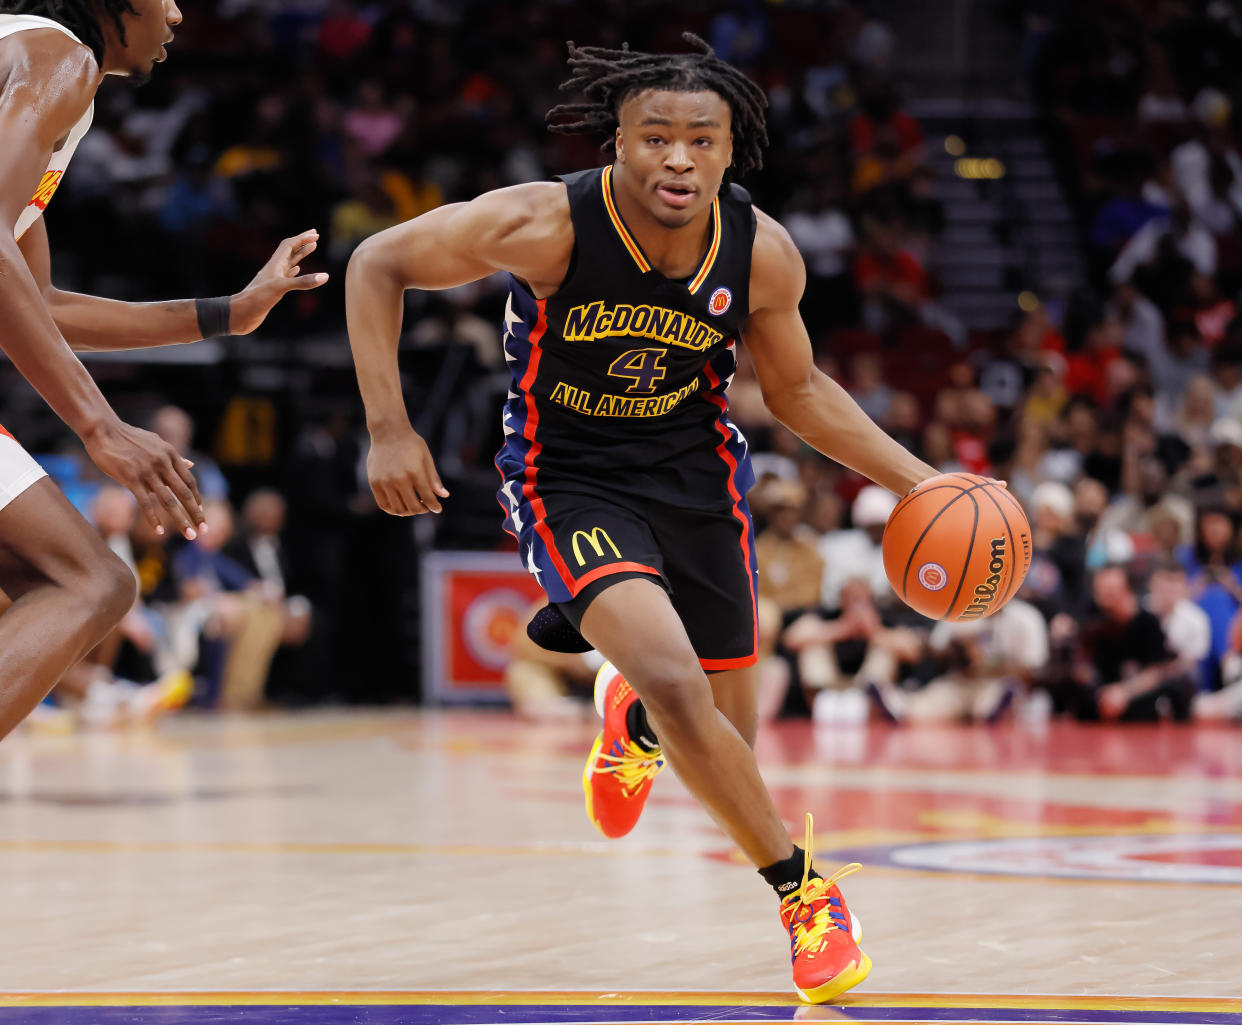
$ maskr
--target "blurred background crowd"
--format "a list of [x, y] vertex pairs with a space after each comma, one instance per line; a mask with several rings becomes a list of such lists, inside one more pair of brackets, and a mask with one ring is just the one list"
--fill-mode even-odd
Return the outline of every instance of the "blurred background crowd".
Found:
[[[1023, 592], [997, 617], [965, 627], [929, 623], [900, 606], [884, 579], [877, 541], [894, 498], [812, 452], [767, 415], [745, 356], [731, 390], [732, 417], [748, 436], [760, 481], [750, 498], [760, 527], [764, 713], [844, 723], [877, 716], [892, 721], [1242, 718], [1242, 243], [1242, 16], [1224, 0], [1026, 0], [938, 5], [831, 0], [504, 4], [483, 0], [222, 0], [189, 8], [168, 62], [142, 90], [109, 85], [48, 218], [58, 286], [134, 300], [237, 291], [285, 235], [314, 225], [332, 284], [281, 304], [259, 338], [221, 339], [165, 354], [95, 358], [91, 366], [120, 411], [189, 451], [211, 510], [211, 534], [191, 544], [154, 537], [136, 520], [125, 493], [102, 483], [60, 424], [6, 364], [0, 364], [0, 419], [36, 453], [139, 576], [142, 605], [57, 697], [89, 720], [148, 714], [187, 698], [208, 707], [420, 699], [418, 562], [432, 549], [504, 549], [493, 493], [506, 374], [499, 342], [504, 280], [409, 298], [400, 369], [413, 423], [429, 440], [453, 497], [442, 517], [403, 521], [379, 515], [364, 481], [365, 435], [343, 324], [343, 266], [367, 235], [444, 203], [601, 162], [595, 140], [547, 134], [542, 121], [566, 75], [564, 41], [675, 51], [690, 28], [763, 85], [770, 102], [767, 165], [743, 184], [790, 232], [809, 266], [803, 310], [818, 360], [886, 430], [933, 465], [1007, 479], [1035, 527], [1035, 558]], [[590, 688], [590, 660], [550, 657], [520, 643], [510, 675], [518, 710], [546, 716]]]

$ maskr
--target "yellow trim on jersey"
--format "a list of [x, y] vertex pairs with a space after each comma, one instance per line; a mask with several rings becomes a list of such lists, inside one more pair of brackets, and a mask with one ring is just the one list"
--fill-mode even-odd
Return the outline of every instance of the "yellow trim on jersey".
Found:
[[[645, 273], [651, 269], [651, 265], [623, 221], [616, 206], [611, 186], [612, 166], [608, 165], [604, 169], [601, 179], [603, 198], [607, 212], [619, 237], [640, 270]], [[693, 294], [699, 290], [713, 267], [720, 249], [722, 233], [719, 195], [712, 202], [712, 239], [702, 264], [689, 284], [688, 289]]]
[[713, 200], [712, 208], [713, 230], [713, 237], [702, 266], [689, 285], [689, 290], [693, 295], [701, 288], [712, 268], [719, 252], [722, 234], [719, 196]]
[[639, 268], [644, 273], [651, 271], [651, 266], [637, 243], [630, 234], [619, 214], [612, 194], [611, 179], [612, 166], [608, 165], [604, 169], [601, 180], [603, 197], [608, 214], [618, 235]]

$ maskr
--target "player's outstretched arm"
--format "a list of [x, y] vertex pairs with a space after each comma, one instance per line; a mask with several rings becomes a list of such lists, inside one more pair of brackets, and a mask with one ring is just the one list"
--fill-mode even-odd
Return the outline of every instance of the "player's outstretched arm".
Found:
[[403, 293], [408, 289], [445, 289], [474, 281], [504, 270], [523, 278], [539, 294], [546, 295], [560, 285], [574, 244], [565, 192], [561, 185], [538, 183], [490, 192], [468, 203], [447, 205], [364, 240], [351, 258], [346, 276], [346, 306], [349, 336], [371, 439], [367, 468], [372, 491], [380, 507], [391, 514], [405, 516], [441, 511], [440, 499], [448, 497], [427, 445], [412, 427], [400, 388], [397, 353], [403, 310]]
[[[162, 439], [121, 422], [58, 330], [9, 227], [0, 230], [0, 348], [65, 423], [79, 435], [95, 465], [134, 493], [151, 524], [163, 532], [165, 522], [191, 537], [204, 520], [201, 499], [184, 459]], [[57, 31], [22, 33], [31, 36], [0, 89], [0, 220], [13, 226], [35, 192], [54, 149], [88, 108], [99, 81], [99, 70], [90, 51]]]
[[767, 215], [757, 211], [759, 221], [754, 247], [751, 278], [751, 313], [743, 330], [743, 338], [752, 359], [767, 407], [779, 421], [822, 454], [853, 469], [900, 496], [938, 472], [894, 441], [864, 413], [843, 388], [815, 366], [811, 344], [797, 307], [807, 279], [802, 258], [784, 228]]
[[327, 273], [301, 274], [300, 264], [316, 250], [319, 234], [313, 229], [283, 241], [248, 286], [234, 295], [204, 301], [190, 299], [143, 303], [129, 303], [55, 289], [51, 280], [49, 247], [45, 224], [40, 217], [23, 236], [18, 244], [60, 332], [75, 351], [127, 350], [193, 342], [217, 334], [247, 334], [257, 329], [277, 302], [289, 292], [319, 287], [329, 279]]

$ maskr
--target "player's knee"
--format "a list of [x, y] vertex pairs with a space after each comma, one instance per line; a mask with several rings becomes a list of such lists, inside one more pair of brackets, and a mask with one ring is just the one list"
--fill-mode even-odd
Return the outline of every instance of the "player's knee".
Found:
[[91, 618], [105, 630], [109, 630], [122, 620], [133, 606], [137, 596], [137, 582], [133, 572], [120, 558], [110, 553], [93, 566], [81, 586], [81, 591]]
[[676, 659], [662, 660], [650, 659], [638, 678], [626, 676], [641, 696], [644, 704], [655, 717], [666, 722], [691, 722], [714, 709], [710, 687], [704, 674], [696, 662]]

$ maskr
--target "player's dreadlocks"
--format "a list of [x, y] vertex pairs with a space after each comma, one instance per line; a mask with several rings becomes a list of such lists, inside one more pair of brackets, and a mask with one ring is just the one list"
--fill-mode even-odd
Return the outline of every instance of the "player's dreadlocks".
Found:
[[628, 98], [649, 89], [683, 92], [714, 91], [728, 103], [732, 111], [733, 169], [738, 176], [762, 167], [762, 151], [768, 140], [765, 121], [766, 96], [762, 90], [742, 72], [716, 56], [709, 43], [687, 31], [681, 37], [698, 52], [679, 54], [653, 54], [631, 51], [626, 43], [621, 50], [576, 46], [572, 41], [568, 43], [571, 78], [560, 85], [563, 90], [578, 90], [586, 96], [588, 102], [561, 104], [548, 111], [545, 119], [551, 131], [565, 134], [597, 131], [608, 134], [602, 150], [615, 153], [615, 135], [621, 107]]
[[125, 41], [125, 32], [122, 15], [126, 13], [137, 13], [129, 0], [0, 0], [0, 13], [38, 15], [57, 22], [70, 30], [94, 53], [97, 62], [102, 66], [105, 45], [101, 18], [110, 17], [123, 45]]

